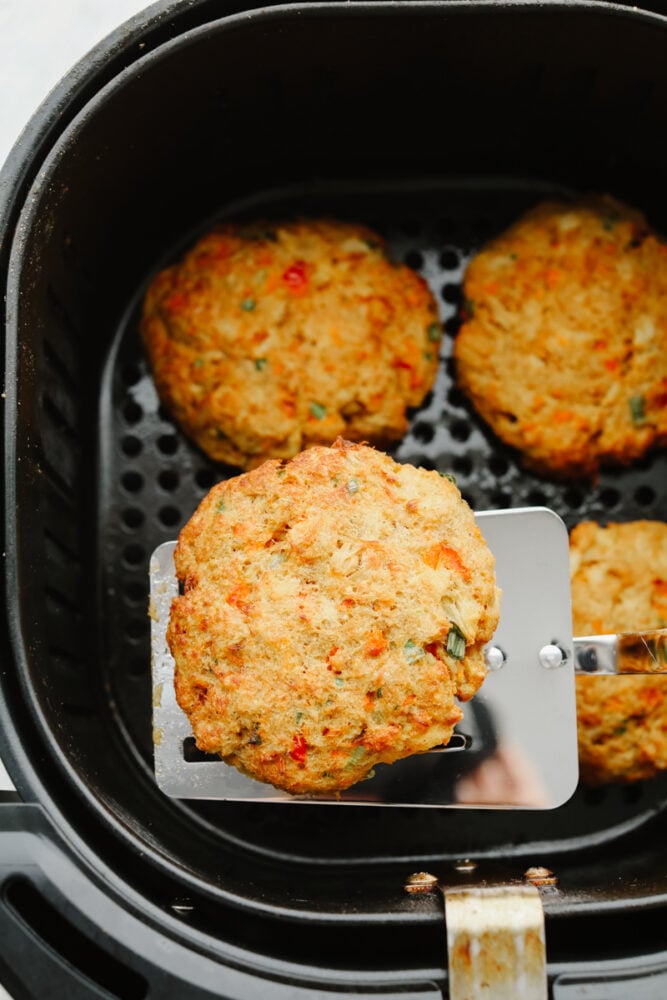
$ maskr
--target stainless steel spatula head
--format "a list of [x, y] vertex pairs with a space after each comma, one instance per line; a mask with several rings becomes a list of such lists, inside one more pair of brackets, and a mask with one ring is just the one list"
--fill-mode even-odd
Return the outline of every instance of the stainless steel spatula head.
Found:
[[496, 559], [496, 575], [502, 594], [500, 625], [486, 649], [488, 675], [476, 697], [462, 706], [464, 715], [449, 746], [375, 768], [374, 776], [334, 796], [293, 796], [246, 777], [220, 759], [198, 752], [188, 719], [177, 704], [174, 691], [174, 663], [165, 638], [171, 603], [179, 591], [173, 563], [174, 541], [163, 544], [153, 553], [150, 568], [155, 779], [163, 792], [171, 797], [191, 799], [259, 800], [275, 802], [324, 802], [368, 805], [550, 809], [562, 804], [573, 794], [578, 778], [572, 625], [567, 530], [559, 517], [545, 507], [478, 513], [477, 523]]

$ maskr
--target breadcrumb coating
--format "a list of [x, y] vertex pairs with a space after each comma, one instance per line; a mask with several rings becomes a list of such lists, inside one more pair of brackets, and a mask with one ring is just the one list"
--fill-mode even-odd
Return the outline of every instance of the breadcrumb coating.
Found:
[[223, 226], [201, 238], [180, 262], [159, 273], [149, 287], [144, 302], [141, 331], [159, 395], [184, 431], [213, 459], [250, 469], [270, 457], [290, 457], [312, 444], [330, 444], [339, 436], [381, 444], [400, 439], [407, 430], [406, 409], [420, 404], [436, 378], [441, 330], [436, 302], [423, 278], [407, 267], [389, 259], [387, 244], [375, 233], [360, 225], [327, 220]]
[[652, 233], [642, 214], [607, 196], [596, 196], [573, 203], [546, 202], [533, 209], [480, 252], [469, 265], [464, 282], [466, 319], [455, 341], [457, 382], [498, 437], [522, 453], [527, 467], [562, 477], [594, 477], [602, 464], [628, 464], [651, 448], [667, 443], [667, 244]]
[[438, 473], [399, 464], [371, 447], [339, 440], [332, 447], [314, 446], [287, 463], [273, 460], [213, 488], [180, 534], [175, 555], [176, 569], [184, 591], [173, 603], [167, 638], [175, 659], [177, 700], [191, 721], [198, 748], [218, 755], [252, 777], [296, 794], [336, 792], [362, 780], [378, 762], [388, 763], [448, 742], [462, 712], [455, 699], [470, 699], [485, 678], [483, 647], [496, 630], [499, 608], [493, 558], [456, 486]]

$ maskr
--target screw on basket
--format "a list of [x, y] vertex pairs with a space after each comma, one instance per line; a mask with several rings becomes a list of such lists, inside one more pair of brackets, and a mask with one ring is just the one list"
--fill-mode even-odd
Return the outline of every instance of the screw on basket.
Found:
[[558, 884], [558, 877], [554, 875], [550, 869], [542, 866], [530, 866], [524, 873], [524, 879], [531, 884], [538, 887], [555, 886]]
[[190, 898], [185, 897], [173, 899], [169, 905], [172, 912], [181, 917], [190, 917], [194, 910], [194, 906]]
[[404, 888], [407, 893], [412, 894], [421, 894], [433, 892], [437, 890], [439, 886], [438, 878], [430, 873], [424, 872], [419, 872], [411, 874], [407, 877]]
[[467, 873], [472, 873], [477, 869], [478, 865], [476, 861], [467, 858], [456, 861], [454, 865], [454, 870], [458, 872]]

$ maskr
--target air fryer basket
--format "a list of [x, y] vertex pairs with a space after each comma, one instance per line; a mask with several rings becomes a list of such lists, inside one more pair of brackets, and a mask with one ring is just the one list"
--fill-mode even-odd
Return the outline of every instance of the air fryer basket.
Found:
[[[445, 330], [438, 381], [394, 456], [455, 473], [464, 494], [477, 510], [545, 503], [567, 521], [666, 518], [667, 456], [655, 453], [626, 470], [606, 471], [596, 483], [559, 483], [533, 475], [481, 424], [452, 383], [451, 354], [464, 264], [480, 243], [545, 195], [606, 190], [644, 209], [653, 225], [667, 233], [667, 198], [660, 150], [667, 123], [666, 22], [660, 17], [601, 3], [374, 3], [279, 6], [238, 13], [221, 3], [195, 3], [184, 34], [156, 13], [126, 43], [124, 61], [82, 97], [33, 175], [13, 233], [7, 276], [5, 466], [8, 647], [5, 660], [6, 754], [25, 800], [38, 802], [93, 879], [113, 877], [113, 892], [157, 930], [222, 963], [293, 984], [438, 995], [446, 974], [440, 903], [403, 894], [407, 874], [428, 867], [446, 882], [518, 879], [529, 864], [546, 864], [560, 876], [560, 890], [545, 899], [551, 975], [616, 959], [661, 961], [667, 868], [665, 853], [667, 780], [578, 792], [554, 813], [429, 810], [177, 802], [160, 795], [153, 780], [147, 603], [148, 558], [155, 545], [174, 536], [211, 484], [236, 471], [213, 464], [186, 440], [159, 405], [136, 332], [141, 296], [149, 277], [216, 218], [324, 213], [367, 222], [386, 234], [396, 255], [422, 272], [439, 298]], [[462, 856], [478, 861], [472, 877], [454, 868]], [[632, 927], [622, 916], [632, 906]]]

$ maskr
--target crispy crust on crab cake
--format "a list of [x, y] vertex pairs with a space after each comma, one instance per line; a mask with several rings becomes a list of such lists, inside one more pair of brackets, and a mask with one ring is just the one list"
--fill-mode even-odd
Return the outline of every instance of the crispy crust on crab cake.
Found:
[[400, 439], [407, 430], [406, 409], [420, 404], [435, 380], [441, 332], [436, 301], [423, 278], [407, 267], [389, 260], [387, 245], [375, 232], [356, 224], [324, 220], [261, 225], [224, 225], [200, 239], [181, 261], [157, 275], [145, 296], [141, 329], [159, 395], [185, 432], [213, 459], [250, 469], [270, 457], [291, 457], [309, 445], [332, 443], [338, 436], [380, 444]]
[[496, 629], [499, 601], [492, 556], [456, 486], [438, 473], [399, 464], [372, 448], [339, 440], [332, 447], [314, 446], [286, 464], [274, 460], [213, 488], [180, 534], [174, 561], [185, 591], [173, 604], [167, 638], [175, 659], [177, 700], [190, 719], [199, 749], [218, 754], [250, 776], [292, 793], [328, 793], [344, 789], [367, 776], [376, 763], [393, 761], [447, 742], [462, 713], [454, 698], [470, 699], [485, 678], [483, 647]]
[[[667, 626], [667, 524], [653, 521], [638, 521], [604, 526], [585, 521], [572, 530], [570, 545], [574, 628], [577, 635], [604, 634]], [[582, 780], [591, 786], [607, 782], [631, 782], [651, 777], [667, 767], [667, 676], [581, 676], [576, 678], [580, 767]]]
[[602, 464], [628, 464], [652, 447], [667, 443], [667, 245], [651, 232], [642, 214], [605, 195], [568, 203], [546, 202], [531, 210], [472, 259], [464, 279], [465, 320], [455, 340], [457, 382], [484, 419], [504, 442], [522, 451], [526, 466], [558, 476], [594, 476]]

